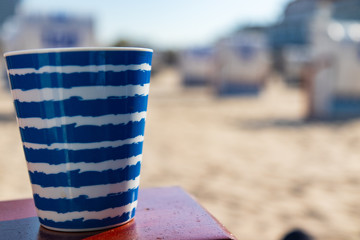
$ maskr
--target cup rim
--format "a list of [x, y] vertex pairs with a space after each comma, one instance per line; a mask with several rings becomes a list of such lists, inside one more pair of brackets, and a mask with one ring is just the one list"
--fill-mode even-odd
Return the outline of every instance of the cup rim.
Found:
[[52, 53], [69, 52], [94, 51], [130, 51], [149, 52], [153, 52], [153, 50], [149, 48], [135, 47], [66, 47], [64, 48], [45, 48], [35, 49], [19, 50], [6, 52], [4, 53], [4, 57], [16, 55], [30, 54], [43, 53]]

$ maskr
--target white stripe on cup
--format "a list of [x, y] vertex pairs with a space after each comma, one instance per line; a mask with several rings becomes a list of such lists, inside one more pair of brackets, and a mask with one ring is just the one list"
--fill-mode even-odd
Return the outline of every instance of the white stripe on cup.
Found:
[[59, 150], [64, 150], [62, 149], [71, 150], [77, 150], [94, 149], [112, 147], [117, 147], [128, 144], [138, 143], [143, 142], [144, 138], [143, 134], [136, 137], [123, 140], [109, 141], [96, 142], [88, 143], [54, 143], [49, 145], [45, 144], [41, 144], [25, 142], [23, 144], [25, 148], [33, 149], [38, 150], [38, 149]]
[[141, 112], [138, 112], [126, 114], [113, 114], [105, 115], [94, 117], [88, 116], [90, 117], [78, 116], [67, 116], [55, 118], [48, 119], [36, 118], [18, 118], [18, 123], [20, 128], [24, 128], [26, 127], [33, 128], [42, 129], [46, 128], [59, 127], [63, 125], [76, 124], [76, 127], [87, 125], [95, 126], [99, 126], [111, 124], [115, 125], [122, 124], [126, 124], [130, 122], [138, 122], [142, 120], [142, 119], [146, 119], [146, 112], [145, 111]]
[[85, 186], [77, 188], [71, 187], [42, 187], [36, 184], [32, 184], [33, 194], [36, 194], [43, 198], [52, 199], [72, 199], [76, 198], [80, 196], [85, 196], [88, 198], [93, 198], [104, 197], [110, 194], [114, 194], [123, 192], [127, 192], [128, 190], [137, 188], [139, 186], [140, 178], [141, 177], [137, 177], [133, 180], [123, 181], [123, 182], [112, 184], [108, 184], [89, 186]]
[[114, 160], [110, 160], [97, 163], [87, 163], [83, 162], [75, 163], [66, 163], [54, 165], [47, 163], [33, 163], [29, 162], [27, 163], [28, 169], [31, 173], [37, 172], [47, 174], [51, 174], [64, 173], [70, 171], [79, 170], [79, 173], [90, 171], [94, 171], [99, 172], [109, 170], [115, 170], [125, 168], [125, 167], [135, 165], [142, 160], [142, 154], [136, 155], [138, 156], [127, 158]]
[[76, 219], [83, 219], [83, 221], [90, 220], [101, 220], [107, 218], [113, 218], [119, 216], [120, 216], [125, 213], [130, 212], [137, 206], [137, 201], [135, 201], [131, 203], [124, 206], [119, 207], [115, 208], [110, 208], [105, 210], [99, 211], [83, 211], [75, 212], [63, 213], [59, 213], [52, 211], [37, 210], [39, 217], [43, 219], [52, 220], [56, 222], [61, 222], [70, 221]]
[[98, 65], [76, 66], [44, 66], [38, 69], [32, 68], [27, 68], [9, 69], [8, 71], [10, 75], [22, 75], [36, 73], [34, 74], [51, 73], [62, 73], [69, 74], [73, 73], [94, 72], [119, 72], [131, 70], [134, 71], [151, 71], [151, 65], [145, 63], [142, 64], [120, 65], [113, 65], [109, 64], [105, 65]]
[[110, 97], [133, 97], [137, 95], [146, 96], [149, 94], [149, 84], [145, 84], [143, 85], [136, 85], [114, 86], [91, 86], [67, 88], [53, 88], [33, 89], [24, 91], [20, 89], [16, 89], [12, 90], [12, 92], [14, 99], [23, 102], [32, 102], [53, 101], [57, 101], [64, 100], [68, 99], [72, 97], [77, 97], [85, 100], [106, 99]]

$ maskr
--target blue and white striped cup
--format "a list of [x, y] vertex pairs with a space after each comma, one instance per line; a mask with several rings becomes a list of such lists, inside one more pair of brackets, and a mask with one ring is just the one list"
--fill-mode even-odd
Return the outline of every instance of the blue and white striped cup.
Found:
[[12, 93], [29, 173], [36, 207], [40, 222], [46, 228], [62, 231], [87, 231], [103, 229], [124, 224], [134, 217], [137, 201], [144, 134], [150, 78], [152, 50], [140, 48], [58, 48], [9, 52], [5, 55]]

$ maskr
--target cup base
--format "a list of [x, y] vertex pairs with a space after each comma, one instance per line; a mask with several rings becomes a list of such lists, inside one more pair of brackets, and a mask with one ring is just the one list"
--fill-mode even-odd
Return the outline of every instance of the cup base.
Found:
[[95, 228], [75, 229], [70, 229], [56, 228], [47, 226], [41, 223], [39, 224], [43, 227], [48, 230], [60, 232], [70, 232], [68, 233], [84, 232], [99, 231], [107, 229], [115, 228], [128, 223], [134, 219], [134, 217], [124, 222], [122, 222], [118, 224], [111, 225], [103, 227]]

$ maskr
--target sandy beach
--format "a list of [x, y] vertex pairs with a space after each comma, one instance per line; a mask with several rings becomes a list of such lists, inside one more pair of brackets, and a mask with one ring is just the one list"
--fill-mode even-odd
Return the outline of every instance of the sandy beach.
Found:
[[[212, 94], [212, 88], [186, 89], [181, 86], [181, 75], [174, 69], [169, 68], [152, 76], [142, 165], [141, 188], [179, 185], [195, 197], [200, 204], [204, 207], [240, 239], [255, 240], [259, 239], [276, 240], [281, 238], [284, 233], [294, 228], [303, 228], [318, 240], [351, 240], [360, 238], [360, 119], [338, 122], [304, 122], [305, 104], [304, 96], [300, 90], [286, 88], [277, 77], [273, 77], [259, 97], [218, 98]], [[31, 197], [31, 191], [19, 134], [10, 95], [5, 89], [0, 91], [0, 200], [14, 199]]]

